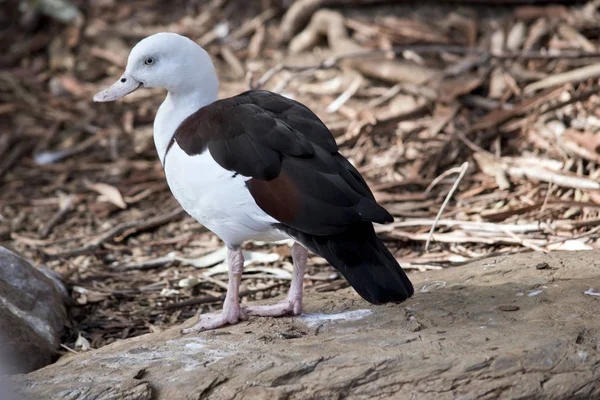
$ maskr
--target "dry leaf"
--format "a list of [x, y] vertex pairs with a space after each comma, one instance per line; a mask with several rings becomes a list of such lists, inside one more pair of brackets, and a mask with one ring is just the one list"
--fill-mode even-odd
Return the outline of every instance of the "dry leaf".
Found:
[[591, 201], [597, 204], [600, 204], [600, 191], [597, 191], [591, 190], [586, 193], [589, 195], [590, 201]]
[[261, 267], [248, 267], [250, 268], [245, 268], [244, 272], [261, 272], [267, 274], [273, 275], [276, 277], [283, 279], [291, 279], [293, 275], [289, 272], [279, 268]]
[[210, 267], [223, 262], [226, 259], [227, 249], [226, 247], [222, 247], [206, 255], [198, 258], [193, 259], [189, 259], [181, 257], [175, 257], [176, 260], [182, 263], [194, 266], [196, 268], [205, 268]]
[[594, 162], [600, 162], [600, 154], [597, 152], [600, 148], [600, 133], [584, 132], [580, 132], [573, 129], [567, 129], [560, 137], [559, 139], [566, 149], [570, 151], [576, 155]]
[[88, 188], [95, 191], [101, 195], [98, 199], [100, 201], [107, 201], [113, 204], [122, 209], [128, 208], [119, 190], [113, 186], [103, 183], [95, 183], [93, 184], [87, 184]]
[[525, 40], [526, 26], [522, 21], [518, 21], [510, 30], [507, 36], [506, 41], [506, 46], [508, 50], [513, 51], [517, 51], [521, 46]]
[[497, 67], [492, 70], [490, 77], [489, 88], [489, 97], [495, 99], [499, 99], [503, 97], [505, 93], [507, 85], [504, 75], [504, 71], [501, 68]]
[[454, 77], [450, 77], [446, 78], [440, 82], [438, 89], [439, 101], [446, 103], [450, 103], [457, 97], [470, 93], [481, 85], [485, 77], [479, 74], [473, 73], [467, 73]]
[[189, 288], [193, 287], [197, 285], [201, 282], [201, 280], [195, 277], [190, 276], [187, 278], [182, 279], [177, 283], [178, 287], [183, 288]]
[[[180, 257], [175, 257], [176, 260], [185, 264], [191, 265], [197, 268], [205, 268], [217, 265], [215, 268], [219, 269], [221, 267], [226, 265], [225, 261], [227, 254], [227, 247], [222, 247], [217, 250], [199, 258], [191, 259]], [[267, 253], [252, 251], [248, 251], [244, 250], [243, 253], [245, 266], [255, 263], [271, 263], [279, 260], [281, 256], [277, 253]]]
[[76, 350], [83, 351], [87, 351], [91, 350], [91, 346], [90, 342], [79, 333], [77, 340], [75, 342], [74, 347]]
[[587, 244], [582, 240], [566, 240], [566, 241], [559, 243], [549, 245], [548, 248], [549, 250], [558, 251], [572, 251], [591, 250], [594, 248]]

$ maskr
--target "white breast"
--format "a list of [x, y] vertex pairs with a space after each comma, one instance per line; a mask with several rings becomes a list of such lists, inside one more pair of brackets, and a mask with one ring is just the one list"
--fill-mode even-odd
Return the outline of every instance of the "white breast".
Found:
[[239, 175], [233, 177], [233, 172], [225, 170], [215, 162], [208, 151], [196, 156], [188, 156], [175, 142], [167, 152], [168, 144], [179, 126], [188, 116], [217, 99], [204, 97], [204, 93], [200, 91], [181, 97], [175, 96], [169, 93], [157, 112], [154, 123], [154, 139], [157, 151], [165, 170], [167, 181], [172, 192], [183, 208], [194, 218], [217, 235], [228, 245], [237, 246], [248, 240], [276, 241], [289, 238], [272, 227], [277, 221], [264, 212], [255, 202], [245, 185], [246, 178]]
[[248, 240], [276, 241], [289, 238], [281, 232], [272, 227], [277, 221], [264, 212], [255, 202], [245, 185], [247, 178], [224, 169], [214, 161], [208, 150], [197, 156], [188, 156], [175, 142], [169, 150], [164, 164], [165, 172], [170, 189], [183, 208], [194, 218], [217, 235], [228, 245], [237, 246]]

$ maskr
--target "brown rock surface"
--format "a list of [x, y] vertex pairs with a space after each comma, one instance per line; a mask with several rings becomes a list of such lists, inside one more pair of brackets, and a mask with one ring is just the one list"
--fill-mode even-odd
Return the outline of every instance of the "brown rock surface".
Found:
[[[529, 254], [483, 260], [462, 267], [413, 275], [416, 291], [415, 296], [402, 305], [372, 307], [349, 291], [308, 295], [304, 316], [297, 318], [267, 319], [256, 318], [236, 326], [192, 336], [182, 336], [177, 329], [125, 340], [92, 352], [66, 357], [55, 364], [29, 374], [12, 377], [14, 382], [36, 398], [59, 399], [237, 399], [248, 398], [273, 399], [345, 398], [362, 399], [489, 399], [504, 398], [583, 399], [600, 398], [600, 296], [600, 253], [591, 251], [547, 254]], [[535, 269], [541, 263], [548, 263], [548, 268]]]
[[60, 282], [34, 267], [27, 261], [12, 251], [0, 246], [0, 344], [1, 350], [4, 355], [0, 360], [4, 358], [9, 359], [1, 367], [8, 372], [27, 372], [44, 366], [52, 362], [56, 355], [67, 318], [65, 303], [66, 293]]

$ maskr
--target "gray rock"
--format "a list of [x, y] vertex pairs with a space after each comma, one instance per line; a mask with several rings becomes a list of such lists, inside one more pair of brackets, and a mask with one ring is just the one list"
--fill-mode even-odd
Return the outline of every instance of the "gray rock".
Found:
[[0, 399], [5, 400], [27, 400], [23, 393], [18, 393], [9, 380], [8, 372], [5, 367], [11, 364], [11, 363], [3, 344], [1, 344], [5, 342], [5, 338], [0, 335]]
[[65, 290], [61, 283], [50, 273], [34, 267], [24, 259], [10, 250], [0, 246], [0, 335], [4, 349], [0, 349], [4, 354], [5, 359], [3, 369], [6, 373], [27, 372], [50, 364], [56, 356], [60, 341], [67, 319], [65, 304]]
[[[55, 364], [28, 374], [13, 377], [13, 382], [34, 398], [82, 400], [101, 399], [368, 399], [581, 399], [600, 399], [600, 251], [549, 254], [531, 254], [485, 260], [462, 267], [413, 275], [416, 292], [414, 297], [402, 305], [370, 306], [349, 290], [332, 293], [312, 293], [307, 297], [305, 314], [296, 318], [258, 318], [224, 329], [183, 337], [177, 329], [121, 341], [95, 351], [67, 356]], [[535, 269], [540, 262], [547, 262], [551, 268]]]

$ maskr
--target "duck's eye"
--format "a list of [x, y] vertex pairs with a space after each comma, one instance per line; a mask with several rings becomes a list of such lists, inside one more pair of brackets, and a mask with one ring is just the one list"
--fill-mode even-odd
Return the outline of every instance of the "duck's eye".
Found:
[[148, 65], [153, 65], [155, 61], [156, 60], [152, 57], [147, 57], [144, 61], [145, 64]]

